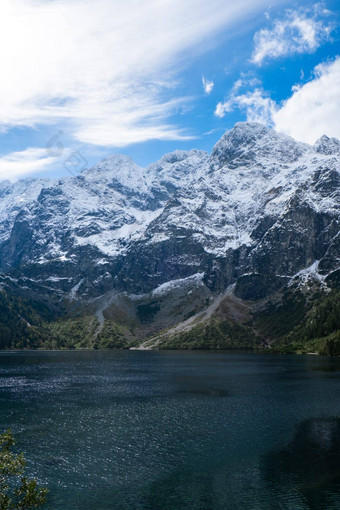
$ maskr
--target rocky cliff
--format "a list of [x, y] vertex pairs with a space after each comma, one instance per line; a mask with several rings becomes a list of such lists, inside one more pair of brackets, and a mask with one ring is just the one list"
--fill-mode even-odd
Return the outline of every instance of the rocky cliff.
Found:
[[234, 302], [226, 316], [237, 324], [244, 322], [244, 315], [238, 316], [235, 310], [240, 302], [257, 306], [286, 289], [317, 289], [326, 292], [339, 286], [340, 262], [340, 141], [323, 136], [312, 146], [297, 142], [260, 124], [238, 123], [217, 142], [210, 155], [198, 150], [172, 152], [146, 168], [141, 168], [126, 156], [114, 155], [76, 176], [57, 180], [33, 179], [0, 183], [0, 285], [6, 292], [49, 305], [54, 310], [58, 308], [70, 318], [85, 314], [99, 322], [95, 335], [99, 334], [107, 321], [121, 325], [138, 342], [207, 312], [223, 296]]

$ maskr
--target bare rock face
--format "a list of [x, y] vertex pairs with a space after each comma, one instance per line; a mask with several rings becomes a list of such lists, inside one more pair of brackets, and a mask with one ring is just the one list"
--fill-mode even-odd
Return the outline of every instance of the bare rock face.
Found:
[[182, 286], [188, 294], [193, 276], [201, 275], [200, 291], [205, 296], [215, 296], [234, 284], [236, 296], [246, 299], [256, 300], [267, 296], [306, 271], [325, 285], [337, 285], [340, 262], [340, 141], [322, 136], [313, 146], [297, 142], [260, 124], [238, 123], [219, 140], [210, 155], [202, 151], [175, 151], [146, 168], [141, 168], [125, 156], [113, 155], [77, 176], [57, 180], [33, 179], [0, 183], [0, 271], [4, 281], [44, 299], [52, 294], [64, 302], [94, 303], [106, 294], [127, 296], [131, 299], [149, 299], [151, 294], [166, 284], [165, 293]]

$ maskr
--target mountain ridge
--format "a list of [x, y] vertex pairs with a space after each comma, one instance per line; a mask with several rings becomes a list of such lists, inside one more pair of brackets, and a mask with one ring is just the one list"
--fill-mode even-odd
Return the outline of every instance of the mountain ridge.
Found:
[[284, 289], [298, 284], [306, 290], [311, 281], [326, 293], [338, 285], [340, 261], [340, 141], [323, 136], [312, 146], [294, 140], [260, 124], [239, 122], [215, 144], [210, 155], [196, 149], [170, 153], [143, 169], [126, 156], [114, 154], [76, 176], [59, 179], [27, 179], [12, 183], [0, 183], [0, 286], [9, 292], [58, 306], [71, 316], [85, 312], [99, 320], [100, 329], [107, 320], [131, 326], [137, 341], [172, 327], [203, 310], [232, 287], [235, 299], [253, 302], [269, 299]]

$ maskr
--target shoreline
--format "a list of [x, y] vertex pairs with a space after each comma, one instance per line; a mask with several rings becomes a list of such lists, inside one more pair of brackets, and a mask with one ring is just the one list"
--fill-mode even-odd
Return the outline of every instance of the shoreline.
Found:
[[266, 355], [276, 356], [281, 355], [287, 356], [291, 355], [298, 356], [308, 356], [324, 358], [340, 358], [340, 355], [332, 355], [319, 354], [316, 352], [308, 352], [304, 353], [300, 352], [283, 352], [271, 351], [270, 349], [258, 350], [227, 349], [148, 349], [142, 348], [140, 349], [135, 347], [126, 349], [116, 348], [91, 349], [89, 348], [65, 349], [0, 349], [0, 354], [35, 353], [43, 352], [41, 353], [57, 353], [64, 352], [68, 353], [73, 352], [124, 352], [122, 351], [129, 352], [135, 351], [142, 352], [163, 352], [167, 353], [171, 352], [184, 353], [199, 353], [230, 354], [243, 354]]

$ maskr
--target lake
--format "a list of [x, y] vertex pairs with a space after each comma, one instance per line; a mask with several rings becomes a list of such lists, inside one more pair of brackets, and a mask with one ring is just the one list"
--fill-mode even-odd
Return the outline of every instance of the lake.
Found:
[[141, 510], [310, 509], [340, 509], [340, 407], [339, 396], [340, 360], [313, 356], [290, 356], [202, 352], [83, 351], [40, 352], [0, 352], [0, 431], [11, 427], [18, 443], [28, 460], [28, 471], [51, 489], [46, 509], [61, 510]]

